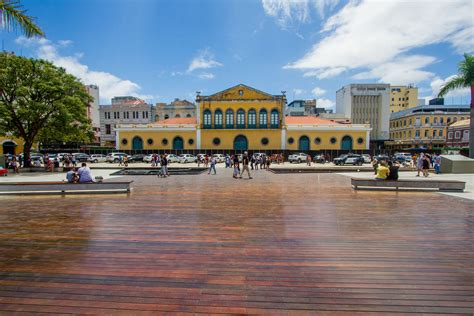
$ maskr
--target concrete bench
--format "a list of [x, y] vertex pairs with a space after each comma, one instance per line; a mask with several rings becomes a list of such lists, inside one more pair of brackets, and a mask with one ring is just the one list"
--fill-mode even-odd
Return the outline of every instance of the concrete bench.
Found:
[[8, 182], [0, 183], [0, 194], [56, 194], [79, 193], [97, 194], [106, 193], [111, 193], [130, 192], [131, 188], [131, 183], [134, 181], [108, 181], [102, 182], [80, 183], [55, 182]]
[[440, 191], [464, 191], [465, 187], [465, 182], [452, 180], [424, 180], [410, 179], [388, 180], [381, 180], [358, 178], [351, 178], [351, 184], [353, 188], [357, 190], [359, 187], [370, 188], [396, 188], [397, 190], [400, 188], [428, 189], [437, 189]]

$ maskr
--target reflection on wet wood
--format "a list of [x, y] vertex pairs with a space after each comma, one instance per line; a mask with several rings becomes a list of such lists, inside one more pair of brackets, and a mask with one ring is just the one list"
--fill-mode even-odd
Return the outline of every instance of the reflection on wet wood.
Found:
[[164, 179], [151, 176], [134, 178], [134, 192], [127, 196], [0, 197], [0, 314], [18, 311], [25, 313], [68, 313], [133, 315], [165, 312], [206, 313], [306, 314], [315, 312], [342, 315], [359, 315], [409, 313], [469, 314], [474, 312], [474, 229], [474, 213], [471, 201], [432, 193], [402, 192], [353, 192], [349, 178], [330, 174], [303, 174], [277, 175], [264, 171], [255, 171], [253, 180], [233, 180], [230, 171], [221, 170], [219, 175], [176, 176]]

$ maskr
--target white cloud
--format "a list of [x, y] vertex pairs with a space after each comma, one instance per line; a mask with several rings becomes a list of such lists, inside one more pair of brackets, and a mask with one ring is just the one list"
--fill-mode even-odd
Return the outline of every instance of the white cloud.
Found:
[[[336, 76], [344, 71], [356, 69], [363, 70], [359, 77], [391, 79], [410, 82], [429, 79], [433, 75], [420, 69], [436, 61], [435, 57], [418, 55], [410, 57], [409, 52], [413, 49], [440, 43], [448, 43], [458, 50], [473, 49], [474, 25], [472, 14], [474, 7], [472, 0], [439, 0], [435, 1], [425, 0], [400, 1], [362, 0], [353, 0], [338, 12], [327, 20], [322, 31], [323, 39], [314, 45], [310, 51], [300, 59], [285, 66], [286, 69], [297, 69], [305, 71], [305, 76], [314, 76], [321, 78]], [[395, 62], [402, 62], [408, 72], [404, 75], [394, 66]], [[410, 75], [414, 75], [414, 79], [410, 79]]]
[[306, 91], [303, 89], [302, 89], [297, 88], [293, 89], [293, 92], [295, 96], [297, 96], [302, 94]]
[[180, 76], [184, 74], [183, 72], [177, 71], [173, 71], [172, 73], [171, 71], [171, 76], [174, 76], [172, 77], [176, 76]]
[[197, 76], [201, 79], [212, 79], [216, 76], [215, 75], [211, 73], [204, 72], [200, 74]]
[[312, 91], [312, 93], [316, 96], [321, 96], [325, 94], [326, 92], [327, 91], [323, 89], [318, 87], [315, 87]]
[[397, 58], [390, 62], [389, 62], [375, 66], [369, 71], [356, 74], [353, 78], [356, 79], [379, 79], [379, 82], [389, 83], [395, 85], [406, 85], [412, 83], [417, 83], [432, 78], [435, 74], [420, 69], [433, 63], [436, 59], [430, 56], [414, 55], [410, 56]]
[[132, 81], [122, 79], [108, 72], [90, 70], [88, 66], [81, 63], [79, 59], [81, 55], [67, 56], [63, 56], [59, 53], [58, 48], [62, 44], [56, 44], [44, 38], [38, 39], [33, 38], [29, 39], [22, 36], [14, 41], [20, 45], [27, 47], [33, 48], [35, 55], [39, 58], [49, 60], [57, 66], [62, 67], [69, 73], [81, 79], [84, 84], [94, 84], [99, 85], [101, 102], [105, 103], [109, 103], [111, 98], [115, 96], [130, 95], [146, 100], [154, 99], [157, 96], [140, 94], [141, 87], [136, 83]]
[[65, 47], [71, 45], [73, 42], [70, 40], [59, 40], [58, 43], [59, 46]]
[[189, 66], [187, 70], [188, 73], [198, 69], [207, 69], [222, 66], [224, 65], [214, 60], [214, 56], [211, 51], [207, 48], [198, 52], [197, 56], [194, 57]]
[[318, 107], [329, 108], [334, 108], [335, 104], [335, 102], [329, 99], [323, 98], [319, 99], [317, 99], [317, 105]]
[[263, 7], [266, 14], [276, 19], [276, 23], [283, 29], [287, 30], [291, 28], [296, 27], [300, 24], [311, 22], [311, 13], [314, 8], [323, 19], [326, 9], [333, 9], [340, 0], [262, 0]]

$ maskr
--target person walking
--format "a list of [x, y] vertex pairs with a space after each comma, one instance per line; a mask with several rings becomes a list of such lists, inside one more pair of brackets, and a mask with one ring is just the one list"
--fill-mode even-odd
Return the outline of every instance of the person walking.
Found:
[[216, 164], [217, 160], [216, 162], [216, 157], [212, 156], [210, 159], [210, 165], [208, 175], [210, 175], [212, 170], [214, 171], [214, 174], [216, 174]]
[[311, 166], [311, 162], [312, 160], [311, 155], [308, 155], [307, 158], [307, 166]]
[[250, 157], [250, 162], [251, 170], [254, 170], [254, 166], [256, 159], [255, 160], [255, 155], [252, 155], [251, 159]]
[[123, 157], [123, 162], [125, 167], [128, 167], [128, 157], [129, 156], [125, 155]]
[[247, 171], [248, 177], [250, 179], [252, 179], [249, 168], [249, 159], [248, 154], [249, 153], [245, 152], [242, 159], [242, 164], [243, 166], [242, 171], [240, 175], [241, 180], [242, 178], [242, 176], [245, 171]]
[[424, 177], [428, 177], [429, 176], [430, 160], [430, 156], [428, 155], [424, 155], [424, 159], [422, 161], [422, 172]]
[[433, 160], [435, 172], [435, 174], [440, 174], [441, 158], [442, 157], [438, 154], [435, 154]]
[[417, 157], [416, 161], [417, 175], [415, 176], [419, 177], [420, 176], [420, 172], [423, 173], [423, 167], [424, 155], [423, 153], [419, 153], [421, 154]]
[[163, 153], [161, 156], [161, 171], [159, 175], [158, 176], [166, 177], [169, 176], [168, 169], [167, 167], [168, 163], [166, 156]]

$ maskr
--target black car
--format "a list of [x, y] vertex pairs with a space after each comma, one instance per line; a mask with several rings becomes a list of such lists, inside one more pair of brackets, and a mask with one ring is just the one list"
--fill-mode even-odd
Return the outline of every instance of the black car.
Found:
[[360, 155], [354, 154], [350, 154], [346, 155], [342, 155], [339, 157], [334, 159], [333, 161], [335, 165], [343, 165], [348, 164], [357, 165], [361, 166], [364, 162], [364, 158]]
[[130, 162], [143, 162], [144, 158], [147, 155], [141, 154], [134, 154], [136, 155], [132, 155], [128, 160]]
[[322, 155], [315, 155], [313, 159], [313, 162], [316, 163], [325, 163], [326, 161], [324, 156]]
[[88, 162], [89, 158], [89, 155], [88, 155], [84, 153], [75, 153], [73, 154], [72, 154], [76, 161], [79, 162]]

